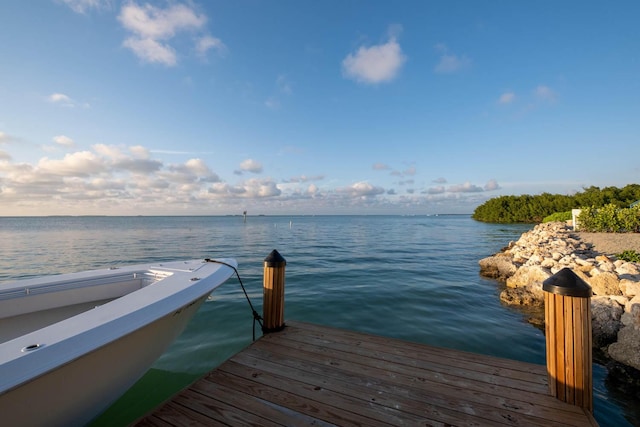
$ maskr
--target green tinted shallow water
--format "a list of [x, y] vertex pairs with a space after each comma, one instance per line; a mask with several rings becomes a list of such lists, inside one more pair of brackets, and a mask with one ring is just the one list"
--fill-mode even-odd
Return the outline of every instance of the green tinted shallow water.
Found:
[[[237, 259], [241, 277], [257, 309], [261, 311], [263, 259], [275, 248], [287, 259], [286, 292], [286, 318], [317, 323], [541, 364], [545, 363], [545, 342], [543, 334], [525, 321], [526, 316], [499, 303], [499, 285], [478, 275], [478, 260], [494, 253], [532, 227], [520, 225], [498, 225], [478, 223], [465, 216], [361, 216], [249, 217], [245, 224], [240, 217], [84, 217], [0, 218], [0, 282], [19, 278], [92, 269], [108, 266], [177, 259], [229, 257]], [[236, 279], [232, 278], [203, 305], [181, 336], [130, 391], [93, 423], [96, 427], [126, 425], [250, 343], [252, 332], [252, 316]], [[639, 397], [621, 395], [606, 386], [606, 370], [594, 364], [595, 417], [603, 427], [638, 424]]]

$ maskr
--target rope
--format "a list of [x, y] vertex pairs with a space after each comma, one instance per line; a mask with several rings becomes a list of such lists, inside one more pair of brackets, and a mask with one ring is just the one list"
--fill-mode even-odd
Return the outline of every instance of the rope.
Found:
[[261, 330], [264, 331], [264, 327], [262, 321], [263, 319], [255, 309], [247, 293], [240, 276], [237, 268], [230, 264], [215, 259], [205, 258], [204, 262], [208, 262], [221, 264], [233, 269], [240, 284], [242, 290], [248, 303], [253, 315], [252, 336], [252, 340], [255, 341], [256, 340], [255, 331], [256, 321], [260, 326]]

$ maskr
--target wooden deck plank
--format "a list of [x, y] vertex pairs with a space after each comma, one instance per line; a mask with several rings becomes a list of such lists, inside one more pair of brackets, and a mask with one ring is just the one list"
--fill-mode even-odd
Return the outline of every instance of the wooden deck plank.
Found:
[[382, 337], [291, 321], [284, 331], [265, 336], [224, 363], [139, 422], [138, 426], [199, 425], [316, 425], [320, 426], [381, 425], [493, 425], [570, 426], [595, 425], [593, 417], [580, 408], [561, 402], [549, 395], [545, 367], [527, 363], [439, 348]]
[[[328, 338], [332, 341], [343, 339], [355, 346], [362, 346], [366, 349], [368, 345], [380, 346], [388, 348], [398, 348], [403, 351], [413, 351], [419, 354], [430, 354], [443, 356], [452, 360], [458, 360], [465, 363], [478, 363], [484, 365], [498, 367], [530, 373], [537, 377], [546, 371], [544, 366], [530, 363], [500, 358], [493, 356], [467, 352], [460, 350], [451, 351], [451, 349], [437, 347], [381, 336], [324, 326], [315, 324], [298, 322], [292, 322], [287, 324], [289, 331], [296, 330], [295, 335], [315, 336]], [[540, 382], [536, 378], [534, 382]], [[291, 339], [296, 339], [294, 335]], [[287, 332], [287, 328], [283, 332]]]
[[[479, 362], [466, 361], [462, 362], [454, 358], [422, 352], [418, 349], [409, 351], [405, 349], [397, 350], [383, 343], [350, 343], [342, 337], [340, 333], [336, 332], [335, 339], [329, 340], [325, 339], [319, 340], [312, 336], [306, 334], [306, 329], [302, 328], [296, 329], [294, 325], [289, 332], [292, 338], [282, 341], [286, 345], [301, 343], [295, 347], [300, 349], [316, 347], [313, 351], [323, 351], [338, 350], [351, 353], [360, 358], [364, 356], [368, 359], [377, 360], [383, 363], [414, 369], [425, 365], [444, 373], [460, 372], [462, 377], [474, 379], [490, 384], [500, 385], [518, 389], [546, 392], [547, 388], [546, 378], [541, 373], [546, 372], [542, 366], [537, 375], [503, 367], [496, 367]], [[481, 358], [488, 363], [493, 362], [495, 358]], [[449, 350], [449, 354], [457, 354], [450, 350]], [[516, 366], [515, 362], [510, 366]]]
[[[411, 402], [419, 402], [441, 407], [447, 407], [455, 411], [459, 411], [472, 405], [478, 410], [484, 410], [488, 407], [501, 411], [503, 417], [519, 418], [511, 412], [545, 419], [555, 416], [570, 425], [575, 413], [582, 413], [580, 409], [574, 407], [563, 414], [566, 404], [553, 405], [556, 400], [537, 399], [541, 404], [537, 405], [530, 401], [531, 393], [506, 393], [504, 397], [486, 393], [481, 383], [471, 389], [468, 383], [457, 386], [429, 379], [419, 371], [409, 374], [397, 373], [390, 375], [388, 371], [343, 361], [332, 363], [312, 355], [301, 354], [305, 359], [289, 357], [287, 352], [270, 352], [261, 346], [237, 355], [233, 361], [255, 369], [259, 368], [270, 372], [283, 371], [290, 373], [300, 371], [299, 375], [317, 375], [324, 379], [324, 383], [342, 382], [352, 389], [357, 386], [373, 388], [378, 393], [387, 396], [393, 396], [397, 399], [407, 399]], [[437, 396], [450, 400], [442, 404]], [[535, 425], [537, 421], [533, 420], [528, 423]], [[549, 403], [555, 407], [547, 407], [545, 403]]]
[[[373, 402], [388, 408], [396, 408], [407, 413], [406, 418], [411, 414], [421, 418], [450, 424], [467, 416], [471, 415], [483, 420], [483, 425], [503, 425], [505, 419], [511, 420], [508, 424], [539, 426], [552, 425], [548, 421], [522, 414], [512, 408], [497, 407], [482, 403], [472, 402], [462, 397], [443, 394], [436, 387], [421, 392], [379, 381], [375, 378], [361, 376], [363, 384], [357, 384], [348, 380], [348, 375], [343, 375], [344, 380], [334, 379], [327, 381], [326, 376], [310, 373], [305, 369], [296, 369], [289, 366], [285, 369], [279, 364], [255, 358], [255, 363], [247, 365], [243, 364], [237, 372], [279, 372], [287, 378], [311, 384], [325, 384], [325, 388], [350, 396], [355, 399], [363, 400], [362, 404]], [[325, 404], [329, 405], [333, 403], [328, 400]], [[250, 362], [251, 358], [246, 359]]]
[[[190, 389], [201, 394], [206, 398], [215, 400], [224, 405], [228, 405], [229, 410], [242, 411], [246, 411], [258, 415], [264, 419], [261, 425], [285, 425], [292, 420], [296, 420], [296, 423], [328, 427], [334, 425], [329, 423], [325, 423], [314, 417], [305, 415], [299, 410], [293, 410], [286, 406], [280, 405], [275, 402], [263, 399], [247, 393], [239, 393], [237, 388], [229, 387], [230, 383], [221, 384], [213, 381], [209, 378], [206, 378], [194, 384]], [[287, 402], [290, 406], [292, 402]]]

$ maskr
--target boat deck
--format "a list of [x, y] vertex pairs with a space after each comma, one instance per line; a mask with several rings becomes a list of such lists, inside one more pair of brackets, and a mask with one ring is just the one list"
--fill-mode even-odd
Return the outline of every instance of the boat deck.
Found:
[[289, 322], [283, 331], [266, 335], [178, 394], [138, 422], [137, 426], [229, 425], [292, 426], [315, 425], [319, 426], [446, 425], [588, 426], [597, 424], [591, 415], [580, 408], [562, 402], [548, 395], [547, 375], [545, 366], [446, 349], [305, 323]]

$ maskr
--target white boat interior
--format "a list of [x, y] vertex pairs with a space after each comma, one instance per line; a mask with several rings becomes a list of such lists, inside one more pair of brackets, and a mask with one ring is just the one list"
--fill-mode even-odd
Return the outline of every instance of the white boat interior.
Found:
[[[183, 330], [188, 322], [208, 296], [232, 275], [237, 264], [233, 259], [194, 260], [138, 265], [42, 277], [0, 284], [0, 411], [4, 425], [59, 426], [83, 425], [98, 415], [140, 378]], [[32, 410], [35, 401], [39, 410]]]
[[121, 297], [155, 283], [171, 274], [165, 271], [138, 271], [121, 273], [114, 269], [112, 274], [106, 274], [100, 277], [40, 284], [25, 283], [21, 286], [15, 287], [0, 288], [0, 343], [2, 343], [95, 308]]

